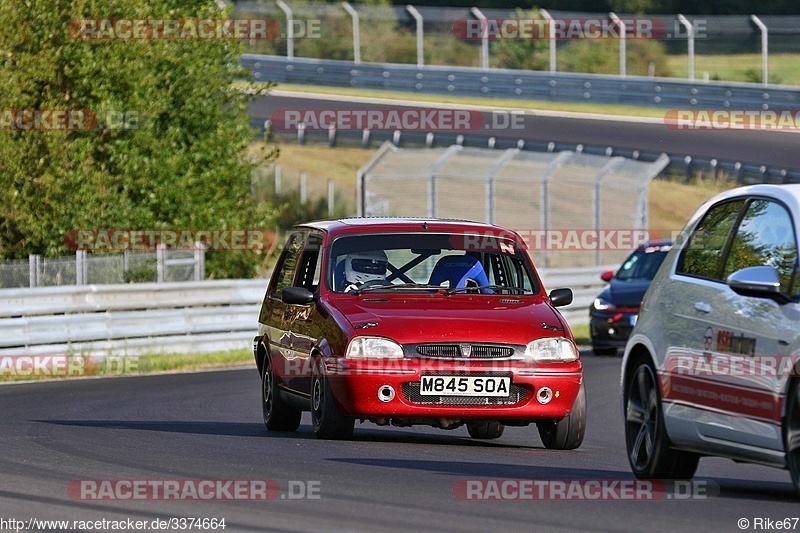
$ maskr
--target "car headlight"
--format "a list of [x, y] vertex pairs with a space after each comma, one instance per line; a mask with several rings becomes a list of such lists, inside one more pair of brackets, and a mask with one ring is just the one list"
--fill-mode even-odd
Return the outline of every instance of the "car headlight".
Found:
[[573, 343], [568, 338], [546, 338], [533, 341], [526, 346], [525, 356], [539, 362], [568, 362], [578, 360], [578, 352]]
[[353, 338], [350, 342], [346, 351], [346, 357], [351, 358], [359, 358], [363, 359], [370, 358], [403, 358], [403, 352], [402, 347], [397, 343], [386, 338], [362, 336]]
[[604, 311], [616, 308], [616, 306], [610, 302], [604, 299], [600, 298], [595, 298], [592, 305], [595, 310]]

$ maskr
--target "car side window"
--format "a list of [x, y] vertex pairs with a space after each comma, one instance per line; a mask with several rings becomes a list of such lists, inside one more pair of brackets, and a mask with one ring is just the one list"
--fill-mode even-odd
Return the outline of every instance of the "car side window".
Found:
[[691, 235], [685, 249], [683, 251], [676, 272], [680, 274], [722, 281], [724, 251], [733, 227], [736, 223], [744, 206], [744, 200], [737, 200], [719, 204], [709, 209]]
[[791, 217], [783, 206], [775, 202], [761, 199], [757, 199], [750, 203], [739, 225], [727, 259], [724, 271], [724, 278], [740, 269], [753, 266], [772, 266], [778, 271], [781, 283], [781, 290], [788, 294], [792, 294], [793, 277], [797, 261], [797, 245]]
[[278, 271], [274, 293], [279, 296], [284, 288], [293, 285], [296, 271], [301, 253], [303, 248], [304, 236], [303, 232], [298, 232], [291, 235], [288, 240], [281, 260], [281, 265]]
[[296, 282], [296, 286], [305, 288], [311, 292], [315, 292], [318, 286], [319, 281], [320, 269], [321, 236], [316, 234], [311, 234], [308, 238], [300, 262], [300, 266], [298, 270], [299, 275]]

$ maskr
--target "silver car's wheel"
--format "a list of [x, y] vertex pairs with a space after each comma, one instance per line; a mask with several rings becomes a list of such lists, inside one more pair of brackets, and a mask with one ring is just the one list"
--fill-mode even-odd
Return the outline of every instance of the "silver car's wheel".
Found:
[[661, 401], [656, 373], [652, 365], [647, 361], [641, 361], [632, 367], [625, 397], [626, 434], [627, 454], [633, 473], [640, 479], [690, 479], [694, 474], [698, 465], [699, 455], [671, 448], [664, 423]]
[[800, 492], [800, 389], [796, 383], [795, 385], [791, 387], [787, 397], [785, 428], [784, 432], [787, 463], [796, 491]]

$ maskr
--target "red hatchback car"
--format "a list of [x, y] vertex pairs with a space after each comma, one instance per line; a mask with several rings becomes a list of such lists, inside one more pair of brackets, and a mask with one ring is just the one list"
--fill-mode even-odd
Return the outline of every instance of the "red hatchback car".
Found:
[[547, 295], [520, 237], [516, 233], [494, 225], [461, 221], [375, 218], [315, 222], [295, 227], [275, 267], [259, 316], [259, 334], [254, 340], [254, 354], [262, 380], [263, 418], [269, 431], [294, 431], [299, 427], [302, 411], [310, 411], [314, 432], [320, 438], [346, 439], [352, 435], [355, 421], [400, 426], [423, 424], [450, 430], [465, 425], [473, 438], [498, 438], [506, 426], [524, 426], [534, 422], [547, 449], [575, 449], [582, 443], [586, 422], [586, 404], [581, 361], [568, 325], [555, 307], [572, 302], [571, 289], [555, 289]]

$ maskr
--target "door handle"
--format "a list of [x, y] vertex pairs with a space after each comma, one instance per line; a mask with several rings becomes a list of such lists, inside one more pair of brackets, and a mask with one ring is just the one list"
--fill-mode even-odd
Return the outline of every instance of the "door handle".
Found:
[[713, 310], [710, 304], [703, 302], [696, 302], [694, 305], [695, 310], [702, 313], [709, 313]]

